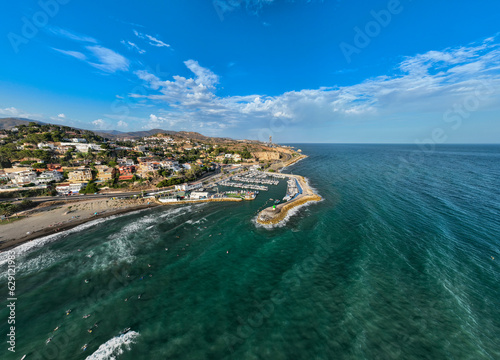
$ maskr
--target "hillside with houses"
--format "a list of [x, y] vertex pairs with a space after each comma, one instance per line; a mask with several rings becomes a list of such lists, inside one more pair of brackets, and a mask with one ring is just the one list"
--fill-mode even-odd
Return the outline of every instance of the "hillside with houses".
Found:
[[77, 129], [65, 126], [24, 121], [24, 122], [3, 127], [0, 131], [0, 197], [64, 195], [80, 193], [89, 193], [117, 189], [124, 191], [167, 187], [193, 181], [210, 175], [239, 167], [249, 167], [268, 168], [281, 161], [287, 161], [298, 154], [291, 148], [248, 140], [235, 140], [224, 138], [210, 138], [197, 133], [166, 131], [144, 137], [138, 137], [131, 133], [117, 134], [109, 137], [87, 130]]

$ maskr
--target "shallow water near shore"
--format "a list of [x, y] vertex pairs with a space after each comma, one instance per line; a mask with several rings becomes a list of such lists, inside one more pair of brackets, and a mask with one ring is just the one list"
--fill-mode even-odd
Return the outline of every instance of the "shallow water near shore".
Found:
[[[308, 158], [284, 170], [306, 177], [324, 200], [299, 209], [284, 226], [271, 229], [255, 226], [255, 215], [269, 199], [283, 198], [287, 181], [260, 194], [255, 201], [235, 203], [211, 203], [161, 207], [119, 216], [51, 238], [42, 246], [17, 247], [16, 268], [16, 354], [8, 353], [5, 340], [0, 348], [1, 359], [51, 359], [471, 359], [500, 359], [500, 306], [500, 146], [444, 145], [425, 153], [406, 145], [299, 145]], [[0, 308], [0, 333], [8, 334], [8, 308]], [[6, 300], [6, 265], [1, 265], [0, 286]]]

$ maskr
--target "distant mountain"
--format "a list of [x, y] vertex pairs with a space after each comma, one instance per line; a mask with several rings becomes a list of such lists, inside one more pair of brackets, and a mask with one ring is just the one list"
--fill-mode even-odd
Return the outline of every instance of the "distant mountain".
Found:
[[112, 139], [119, 138], [138, 138], [152, 136], [160, 133], [169, 135], [173, 135], [177, 132], [173, 131], [168, 131], [160, 129], [153, 129], [151, 130], [141, 131], [129, 132], [125, 132], [114, 130], [93, 131], [98, 135]]
[[110, 139], [123, 138], [132, 138], [136, 139], [144, 137], [147, 137], [159, 134], [162, 134], [174, 137], [186, 138], [203, 141], [208, 141], [212, 140], [221, 141], [227, 141], [233, 139], [226, 138], [222, 138], [208, 137], [197, 132], [175, 131], [159, 129], [153, 129], [149, 130], [130, 132], [123, 132], [115, 130], [107, 131], [95, 131], [93, 132], [99, 135]]
[[[131, 132], [124, 132], [116, 130], [106, 130], [102, 131], [96, 130], [88, 130], [102, 137], [110, 139], [123, 138], [139, 139], [139, 138], [152, 136], [158, 134], [163, 134], [175, 137], [209, 142], [212, 141], [222, 142], [234, 140], [229, 138], [209, 137], [196, 132], [176, 131], [157, 129], [148, 130]], [[7, 130], [20, 125], [28, 125], [31, 121], [40, 124], [48, 124], [39, 121], [19, 118], [0, 118], [0, 130]], [[85, 129], [73, 128], [80, 130], [87, 130]]]
[[45, 123], [39, 121], [21, 118], [1, 118], [0, 121], [0, 130], [8, 130], [12, 128], [16, 127], [20, 125], [27, 125], [31, 122], [34, 122], [39, 124], [43, 124]]

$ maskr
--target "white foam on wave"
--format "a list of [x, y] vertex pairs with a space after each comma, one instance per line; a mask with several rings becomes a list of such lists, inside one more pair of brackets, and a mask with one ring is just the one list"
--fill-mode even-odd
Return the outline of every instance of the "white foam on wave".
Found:
[[188, 224], [194, 225], [197, 224], [201, 224], [208, 221], [205, 217], [203, 217], [197, 220], [194, 220], [190, 219], [185, 222]]
[[162, 215], [158, 216], [161, 218], [173, 218], [177, 217], [176, 215], [180, 216], [189, 212], [193, 210], [195, 206], [191, 205], [187, 205], [189, 206], [184, 206], [175, 208], [173, 209], [169, 209], [169, 211], [165, 211]]
[[115, 337], [109, 340], [105, 343], [100, 345], [98, 349], [92, 354], [85, 359], [88, 360], [114, 360], [120, 355], [124, 353], [124, 349], [129, 351], [131, 349], [131, 345], [135, 342], [135, 340], [140, 334], [134, 331], [130, 331], [125, 334]]
[[0, 267], [4, 265], [8, 262], [9, 256], [13, 253], [15, 253], [16, 259], [26, 255], [30, 252], [42, 247], [47, 244], [54, 242], [70, 234], [78, 232], [110, 220], [120, 217], [138, 213], [149, 209], [143, 209], [127, 213], [114, 215], [107, 217], [94, 220], [87, 222], [70, 229], [35, 239], [20, 245], [12, 249], [0, 253]]
[[49, 243], [56, 241], [61, 238], [69, 234], [81, 231], [111, 219], [113, 217], [109, 217], [88, 222], [80, 225], [68, 230], [61, 232], [45, 236], [22, 244], [13, 249], [0, 253], [0, 266], [4, 265], [8, 261], [8, 257], [12, 252], [15, 253], [16, 257], [17, 258], [41, 247]]

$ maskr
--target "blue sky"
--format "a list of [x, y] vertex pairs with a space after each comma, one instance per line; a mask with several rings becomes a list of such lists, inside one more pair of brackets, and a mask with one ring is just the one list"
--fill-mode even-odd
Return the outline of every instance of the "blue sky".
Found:
[[0, 117], [23, 117], [90, 129], [131, 131], [155, 128], [195, 131], [208, 135], [265, 140], [271, 135], [276, 142], [451, 143], [498, 143], [500, 131], [500, 28], [498, 20], [499, 1], [428, 1], [256, 0], [171, 0], [131, 1], [28, 0], [5, 4], [0, 25]]

